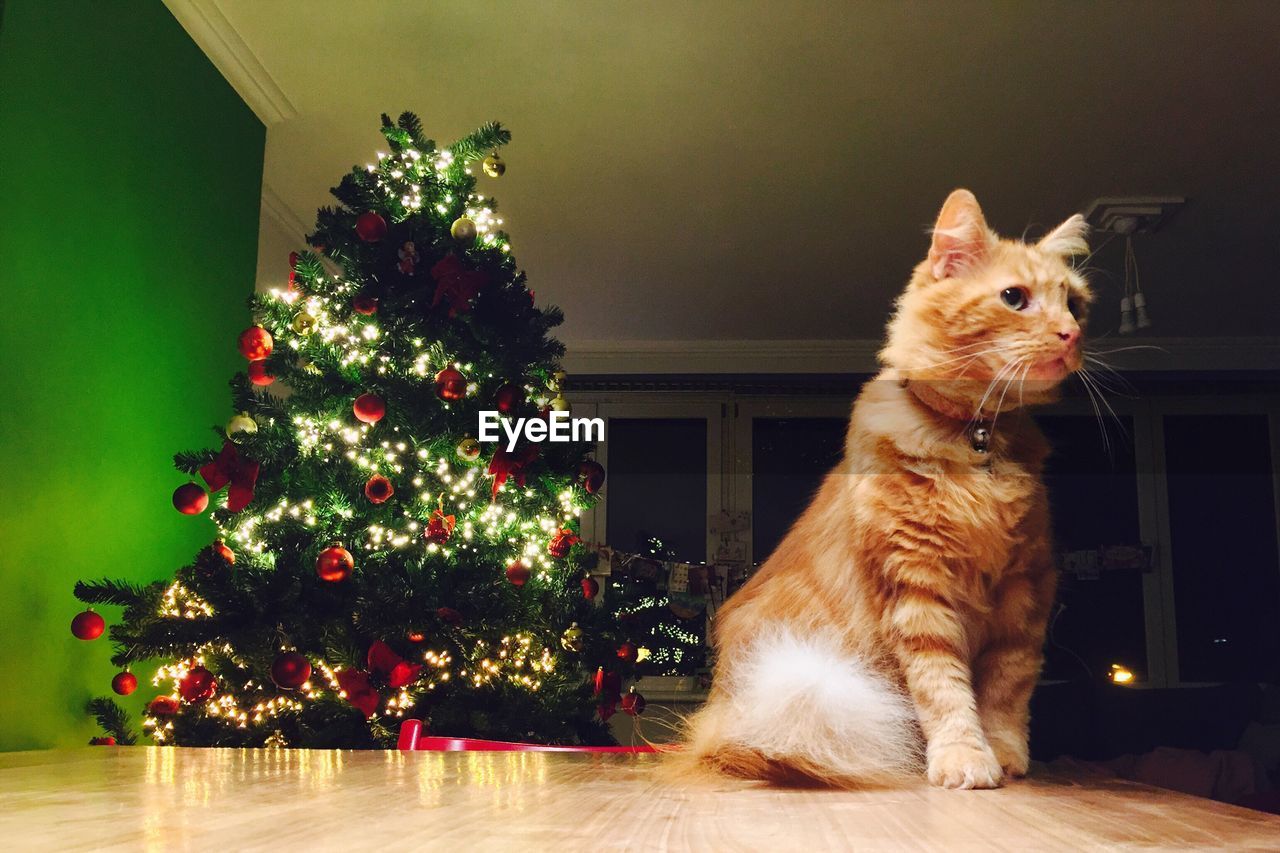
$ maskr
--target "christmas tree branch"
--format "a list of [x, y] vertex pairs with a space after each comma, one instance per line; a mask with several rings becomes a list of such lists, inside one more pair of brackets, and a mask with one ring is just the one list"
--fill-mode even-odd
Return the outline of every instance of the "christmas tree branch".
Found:
[[74, 594], [77, 599], [89, 604], [106, 604], [133, 607], [143, 603], [147, 593], [146, 587], [120, 580], [104, 579], [100, 581], [78, 581], [74, 588]]
[[132, 730], [132, 724], [128, 713], [112, 700], [108, 698], [99, 697], [89, 701], [86, 706], [86, 712], [94, 718], [103, 731], [114, 737], [118, 745], [136, 745], [136, 737]]
[[481, 158], [491, 151], [510, 142], [511, 133], [496, 122], [489, 122], [452, 144], [449, 148], [456, 162], [464, 163], [468, 161]]

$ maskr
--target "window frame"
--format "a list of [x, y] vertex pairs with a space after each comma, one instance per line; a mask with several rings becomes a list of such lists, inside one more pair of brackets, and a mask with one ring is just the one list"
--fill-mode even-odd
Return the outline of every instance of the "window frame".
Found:
[[[611, 418], [651, 420], [674, 419], [705, 419], [707, 426], [707, 444], [706, 501], [708, 517], [726, 509], [724, 446], [725, 407], [722, 403], [690, 396], [684, 397], [652, 392], [625, 392], [625, 396], [594, 395], [580, 403], [575, 400], [572, 405], [573, 417], [599, 417], [604, 419], [606, 440], [597, 445], [595, 458], [606, 469], [606, 480], [599, 500], [581, 516], [581, 534], [586, 541], [606, 545], [609, 480], [608, 422]], [[715, 555], [715, 543], [708, 520], [704, 519], [707, 562], [713, 563]], [[584, 399], [588, 395], [575, 395]]]
[[[1280, 395], [1253, 393], [1226, 393], [1212, 396], [1161, 395], [1107, 398], [1116, 415], [1131, 418], [1133, 431], [1130, 437], [1137, 473], [1139, 532], [1143, 544], [1153, 547], [1153, 569], [1142, 576], [1144, 626], [1146, 639], [1146, 680], [1139, 687], [1195, 687], [1203, 683], [1182, 681], [1179, 673], [1176, 610], [1163, 424], [1165, 414], [1265, 415], [1268, 419], [1277, 535], [1280, 539]], [[797, 395], [752, 393], [715, 389], [705, 391], [620, 389], [615, 391], [583, 391], [572, 394], [574, 416], [641, 418], [705, 418], [707, 422], [707, 505], [709, 517], [724, 512], [751, 513], [752, 504], [752, 424], [755, 417], [849, 417], [854, 397], [832, 394]], [[708, 563], [715, 563], [719, 546], [730, 539], [743, 545], [748, 565], [754, 564], [752, 523], [735, 534], [714, 535], [708, 518], [707, 531]], [[588, 541], [601, 542], [607, 528], [608, 479], [599, 502], [582, 516], [583, 535]], [[1090, 400], [1075, 397], [1036, 409], [1037, 414], [1092, 417], [1095, 413]], [[599, 447], [596, 458], [608, 469], [608, 433]]]

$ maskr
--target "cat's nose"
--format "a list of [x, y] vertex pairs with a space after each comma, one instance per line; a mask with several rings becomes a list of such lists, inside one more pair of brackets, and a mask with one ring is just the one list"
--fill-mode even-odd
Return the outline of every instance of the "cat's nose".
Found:
[[1068, 347], [1074, 346], [1080, 338], [1081, 334], [1079, 327], [1074, 327], [1061, 330], [1057, 333], [1060, 340]]

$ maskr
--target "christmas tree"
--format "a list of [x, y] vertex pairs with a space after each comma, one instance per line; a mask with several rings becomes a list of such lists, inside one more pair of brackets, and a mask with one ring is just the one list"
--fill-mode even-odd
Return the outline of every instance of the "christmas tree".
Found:
[[[249, 300], [258, 322], [238, 338], [248, 369], [231, 380], [233, 410], [213, 449], [179, 453], [174, 465], [192, 478], [173, 493], [174, 507], [184, 514], [211, 516], [210, 543], [169, 581], [140, 586], [108, 580], [79, 583], [74, 592], [84, 603], [124, 607], [109, 635], [120, 672], [111, 687], [124, 696], [138, 685], [129, 667], [160, 659], [142, 728], [155, 742], [187, 745], [333, 747], [390, 746], [402, 717], [424, 718], [434, 734], [563, 743], [608, 743], [607, 719], [630, 665], [608, 611], [595, 605], [597, 586], [583, 575], [588, 550], [577, 541], [578, 519], [605, 477], [585, 443], [480, 444], [476, 437], [479, 411], [536, 419], [567, 407], [561, 394], [563, 346], [547, 334], [563, 318], [556, 308], [539, 309], [514, 261], [493, 200], [477, 192], [477, 169], [493, 180], [506, 169], [497, 151], [511, 136], [493, 123], [444, 148], [424, 137], [418, 117], [407, 113], [381, 122], [389, 152], [344, 177], [333, 193], [341, 205], [320, 210], [308, 250], [291, 255], [290, 287]], [[95, 699], [89, 709], [120, 743], [133, 737], [124, 711], [110, 699]], [[72, 626], [77, 636], [90, 640], [104, 632], [102, 616], [87, 609]]]

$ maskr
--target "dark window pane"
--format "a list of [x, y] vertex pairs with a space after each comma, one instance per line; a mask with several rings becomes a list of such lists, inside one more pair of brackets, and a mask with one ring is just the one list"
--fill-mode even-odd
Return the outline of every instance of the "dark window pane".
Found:
[[1268, 419], [1263, 415], [1181, 415], [1164, 417], [1165, 459], [1167, 473], [1180, 678], [1185, 681], [1275, 679], [1280, 648], [1280, 582]]
[[756, 563], [764, 562], [809, 503], [825, 475], [835, 467], [842, 453], [848, 418], [798, 418], [754, 418], [752, 425], [752, 496], [753, 556]]
[[707, 559], [706, 545], [708, 461], [707, 456], [707, 424], [705, 419], [640, 419], [610, 418], [608, 425], [607, 543], [623, 551], [643, 551], [641, 540], [649, 536], [660, 538], [678, 561], [703, 562]]
[[[1102, 546], [1141, 545], [1138, 504], [1138, 483], [1132, 443], [1132, 419], [1122, 417], [1120, 426], [1108, 420], [1109, 452], [1102, 441], [1097, 420], [1093, 417], [1048, 415], [1036, 418], [1054, 448], [1045, 470], [1057, 552], [1096, 549]], [[1045, 678], [1054, 679], [1079, 679], [1087, 672], [1100, 679], [1113, 663], [1122, 663], [1144, 676], [1147, 667], [1142, 573], [1129, 570], [1100, 570], [1094, 578], [1063, 572], [1060, 582], [1057, 613], [1046, 652]]]

